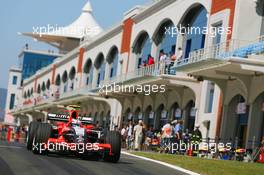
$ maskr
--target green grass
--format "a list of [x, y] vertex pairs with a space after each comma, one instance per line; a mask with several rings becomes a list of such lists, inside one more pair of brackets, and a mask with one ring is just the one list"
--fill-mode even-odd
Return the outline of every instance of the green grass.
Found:
[[132, 152], [132, 154], [142, 156], [156, 160], [162, 161], [167, 163], [181, 167], [195, 172], [204, 175], [264, 175], [264, 164], [254, 163], [247, 163], [235, 161], [215, 160], [206, 159], [194, 157], [183, 156], [154, 153]]

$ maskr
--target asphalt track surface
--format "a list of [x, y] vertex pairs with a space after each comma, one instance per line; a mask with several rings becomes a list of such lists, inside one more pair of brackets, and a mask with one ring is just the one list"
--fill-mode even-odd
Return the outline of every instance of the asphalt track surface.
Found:
[[120, 161], [117, 163], [108, 163], [101, 161], [85, 160], [70, 156], [47, 155], [49, 156], [34, 155], [32, 152], [26, 150], [25, 145], [17, 144], [9, 144], [5, 142], [0, 142], [0, 175], [184, 175], [184, 173], [175, 170], [152, 162], [125, 155], [122, 155]]

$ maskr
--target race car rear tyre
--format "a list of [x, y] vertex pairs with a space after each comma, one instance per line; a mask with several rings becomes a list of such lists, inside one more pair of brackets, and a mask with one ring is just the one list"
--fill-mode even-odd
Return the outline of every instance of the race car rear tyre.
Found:
[[47, 143], [49, 138], [50, 138], [52, 131], [52, 126], [50, 124], [46, 123], [42, 123], [38, 126], [37, 130], [34, 140], [36, 147], [34, 147], [33, 151], [32, 149], [33, 153], [38, 154], [46, 154], [47, 152], [44, 147]]
[[115, 163], [119, 161], [121, 153], [121, 136], [119, 132], [115, 131], [109, 131], [106, 136], [105, 144], [106, 142], [106, 144], [110, 144], [111, 146], [112, 151], [112, 155], [109, 155], [109, 152], [105, 152], [104, 157], [103, 156], [104, 161]]
[[27, 148], [28, 150], [32, 150], [32, 147], [34, 136], [36, 133], [37, 129], [40, 124], [41, 123], [37, 122], [34, 121], [30, 123], [27, 137]]

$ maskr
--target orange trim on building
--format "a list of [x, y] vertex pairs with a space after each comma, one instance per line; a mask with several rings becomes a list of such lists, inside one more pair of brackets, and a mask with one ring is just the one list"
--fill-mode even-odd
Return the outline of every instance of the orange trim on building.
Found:
[[134, 23], [133, 19], [130, 18], [126, 19], [123, 23], [123, 32], [122, 37], [121, 50], [121, 54], [126, 53], [128, 53], [127, 59], [126, 72], [128, 72], [128, 68], [130, 53], [130, 48], [132, 32], [133, 27]]
[[216, 135], [214, 136], [220, 137], [220, 132], [222, 119], [223, 105], [222, 106], [223, 100], [223, 95], [221, 92], [219, 100], [218, 111], [216, 125]]
[[82, 66], [83, 60], [85, 49], [84, 48], [80, 48], [79, 55], [78, 65], [77, 69], [77, 73], [81, 73], [82, 71]]
[[[232, 32], [227, 35], [227, 40], [233, 39], [232, 38], [233, 27], [234, 21], [235, 10], [236, 4], [236, 0], [212, 0], [211, 13], [211, 15], [215, 14], [221, 11], [226, 9], [230, 9], [229, 23], [228, 28], [229, 26]], [[222, 119], [223, 103], [222, 95], [221, 93], [219, 100], [218, 112], [217, 116], [216, 131], [216, 136], [219, 136], [220, 134], [221, 125]]]
[[54, 84], [55, 84], [55, 77], [56, 69], [56, 65], [54, 64], [52, 68], [52, 76], [51, 83]]
[[[236, 0], [212, 0], [211, 15], [215, 14], [216, 13], [226, 9], [230, 9], [229, 26], [233, 32], [233, 28], [234, 18], [235, 12]], [[231, 33], [227, 35], [227, 40], [230, 40], [232, 37], [232, 33]]]
[[134, 23], [133, 19], [129, 18], [130, 19], [126, 19], [123, 23], [123, 30], [122, 39], [121, 50], [121, 54], [124, 53], [130, 52], [130, 47], [132, 32], [132, 30]]

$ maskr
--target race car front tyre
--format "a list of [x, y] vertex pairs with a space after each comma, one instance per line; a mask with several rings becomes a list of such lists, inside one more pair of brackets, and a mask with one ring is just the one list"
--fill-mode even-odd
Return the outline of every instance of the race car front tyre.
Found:
[[50, 138], [52, 131], [52, 126], [50, 124], [46, 123], [42, 123], [38, 126], [36, 134], [34, 138], [33, 144], [34, 148], [32, 149], [33, 153], [38, 154], [43, 154], [47, 153], [47, 150], [45, 148], [45, 144], [47, 144], [49, 138]]
[[112, 155], [109, 154], [109, 152], [105, 152], [104, 157], [104, 161], [115, 163], [119, 161], [121, 153], [121, 136], [119, 132], [115, 131], [109, 131], [106, 136], [105, 144], [106, 143], [111, 145], [111, 147]]
[[27, 148], [28, 150], [32, 150], [32, 146], [34, 137], [38, 127], [40, 124], [41, 123], [37, 122], [34, 121], [30, 123], [27, 137]]

